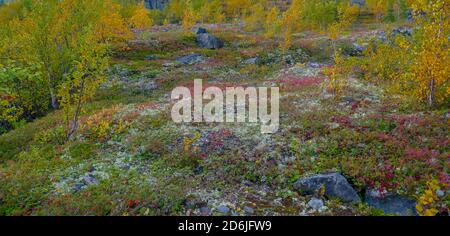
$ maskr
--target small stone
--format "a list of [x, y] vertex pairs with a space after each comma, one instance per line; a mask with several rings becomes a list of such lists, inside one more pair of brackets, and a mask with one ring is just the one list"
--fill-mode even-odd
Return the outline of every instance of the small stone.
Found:
[[74, 191], [79, 191], [87, 187], [86, 186], [86, 185], [82, 183], [78, 183], [74, 185], [72, 189]]
[[246, 213], [251, 215], [254, 214], [255, 210], [251, 207], [247, 206], [245, 206], [243, 210], [245, 211], [243, 212], [247, 212]]
[[187, 199], [184, 204], [187, 209], [195, 209], [196, 205], [196, 201], [191, 199]]
[[203, 167], [201, 166], [197, 166], [194, 170], [194, 174], [197, 175], [201, 174], [203, 171]]
[[175, 66], [175, 64], [170, 62], [165, 62], [167, 63], [163, 63], [162, 66], [165, 67], [171, 67]]
[[332, 129], [336, 129], [340, 127], [341, 126], [337, 123], [330, 123], [329, 128]]
[[84, 182], [88, 185], [97, 184], [98, 182], [98, 181], [93, 175], [89, 174], [88, 176], [83, 177]]
[[450, 112], [446, 112], [444, 115], [444, 118], [449, 119], [450, 119]]
[[205, 216], [209, 216], [211, 213], [211, 211], [208, 207], [204, 206], [205, 207], [201, 207], [200, 210], [201, 215]]
[[439, 189], [437, 190], [436, 191], [436, 195], [441, 198], [444, 197], [445, 194], [444, 191], [443, 191]]
[[257, 57], [252, 57], [254, 58], [250, 58], [244, 61], [245, 64], [256, 64], [258, 62], [259, 58]]
[[349, 103], [351, 103], [356, 102], [354, 101], [356, 100], [351, 97], [344, 97], [343, 96], [342, 101]]
[[227, 214], [231, 211], [230, 210], [227, 206], [222, 206], [224, 205], [220, 206], [216, 209], [219, 213], [225, 214]]
[[324, 206], [324, 202], [320, 199], [316, 198], [312, 198], [308, 203], [308, 206], [317, 211], [318, 211]]
[[315, 62], [309, 62], [308, 65], [313, 68], [320, 68], [321, 66], [319, 63]]
[[152, 55], [148, 55], [144, 58], [147, 60], [155, 60], [158, 58], [156, 56]]

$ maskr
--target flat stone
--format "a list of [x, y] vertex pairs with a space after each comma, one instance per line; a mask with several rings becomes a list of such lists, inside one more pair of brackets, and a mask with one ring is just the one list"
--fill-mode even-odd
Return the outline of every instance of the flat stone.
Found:
[[178, 57], [177, 62], [178, 62], [185, 65], [191, 65], [202, 62], [203, 60], [203, 56], [199, 54], [194, 53], [194, 54], [187, 55], [179, 58]]
[[405, 216], [417, 216], [416, 206], [416, 202], [415, 201], [399, 195], [391, 193], [380, 194], [378, 190], [368, 190], [366, 193], [365, 200], [369, 206], [382, 210], [385, 214], [389, 214]]
[[201, 207], [200, 210], [201, 215], [206, 216], [207, 216], [211, 215], [211, 211], [208, 207], [204, 206], [206, 207]]
[[246, 213], [251, 215], [254, 214], [255, 211], [252, 207], [246, 206], [243, 208], [244, 212], [246, 212]]
[[222, 206], [224, 205], [220, 206], [216, 209], [219, 213], [225, 214], [227, 214], [231, 211], [230, 210], [227, 206]]
[[257, 57], [252, 57], [254, 58], [250, 58], [244, 61], [245, 64], [256, 64], [258, 62], [259, 58]]

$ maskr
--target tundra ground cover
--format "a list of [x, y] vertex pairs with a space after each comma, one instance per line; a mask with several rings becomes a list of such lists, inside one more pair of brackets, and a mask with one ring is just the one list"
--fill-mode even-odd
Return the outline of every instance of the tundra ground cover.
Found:
[[[0, 79], [6, 82], [0, 86], [0, 215], [378, 215], [382, 214], [419, 215], [448, 215], [450, 202], [449, 151], [448, 64], [448, 14], [445, 0], [430, 4], [420, 0], [411, 5], [385, 5], [385, 1], [366, 1], [371, 14], [356, 13], [354, 5], [315, 1], [295, 1], [290, 5], [267, 8], [265, 1], [227, 1], [226, 8], [221, 8], [220, 1], [207, 1], [199, 14], [197, 1], [186, 1], [190, 6], [184, 10], [185, 1], [173, 1], [164, 11], [148, 13], [140, 4], [119, 5], [112, 1], [67, 1], [41, 2], [53, 6], [61, 4], [64, 11], [47, 11], [59, 17], [40, 18], [52, 33], [44, 43], [53, 47], [52, 41], [66, 42], [64, 21], [58, 16], [75, 18], [66, 25], [77, 29], [80, 16], [85, 25], [90, 25], [83, 17], [71, 12], [70, 8], [93, 4], [100, 9], [109, 9], [107, 16], [91, 13], [101, 30], [88, 30], [71, 39], [70, 44], [59, 44], [68, 65], [77, 65], [70, 72], [60, 63], [46, 65], [52, 74], [43, 73], [39, 58], [49, 54], [44, 50], [26, 51], [38, 44], [42, 32], [33, 27], [30, 19], [9, 21], [11, 29], [20, 29], [25, 33], [1, 41], [0, 48], [10, 53], [5, 65], [1, 64]], [[274, 134], [261, 134], [259, 123], [174, 123], [171, 117], [171, 92], [177, 85], [193, 89], [193, 79], [202, 79], [204, 87], [280, 87], [280, 129]], [[49, 97], [54, 104], [54, 89], [59, 90], [63, 109], [49, 109]], [[408, 8], [436, 13], [431, 17], [421, 14], [406, 21]], [[26, 9], [19, 4], [0, 19], [5, 21], [11, 13], [25, 14]], [[28, 38], [19, 50], [9, 50], [12, 43]], [[33, 89], [28, 85], [49, 87], [52, 91]], [[95, 50], [90, 51], [89, 42], [96, 42]], [[62, 73], [57, 82], [52, 73]], [[81, 88], [87, 78], [91, 86]], [[376, 17], [376, 23], [363, 17]], [[53, 52], [60, 52], [57, 44]], [[54, 19], [58, 24], [47, 24]]]
[[[391, 192], [419, 200], [424, 207], [431, 207], [444, 215], [448, 210], [449, 167], [448, 110], [430, 111], [411, 106], [403, 100], [387, 95], [381, 88], [353, 78], [338, 100], [326, 90], [324, 70], [329, 64], [330, 60], [316, 61], [307, 60], [288, 64], [284, 62], [241, 63], [249, 57], [276, 53], [277, 48], [261, 48], [256, 45], [270, 44], [270, 40], [248, 45], [255, 37], [250, 34], [236, 34], [223, 30], [216, 35], [225, 39], [225, 48], [217, 50], [200, 50], [176, 27], [163, 31], [140, 37], [133, 45], [131, 51], [116, 58], [106, 82], [88, 106], [87, 111], [80, 120], [80, 129], [75, 138], [66, 142], [64, 138], [63, 123], [56, 112], [0, 137], [2, 164], [0, 171], [0, 213], [7, 215], [216, 215], [224, 214], [256, 215], [364, 215], [381, 213], [365, 203], [352, 204], [318, 194], [325, 202], [325, 207], [315, 209], [308, 205], [311, 196], [301, 194], [292, 188], [292, 184], [300, 177], [318, 173], [337, 171], [343, 174], [362, 197], [367, 189], [376, 189], [383, 193]], [[170, 118], [170, 90], [176, 86], [190, 84], [193, 78], [202, 78], [212, 85], [276, 85], [281, 87], [280, 131], [274, 134], [261, 135], [256, 124], [174, 124]], [[190, 53], [200, 53], [204, 59], [192, 65], [178, 65], [175, 59]], [[315, 48], [302, 48], [305, 44], [299, 39], [299, 49], [310, 53]], [[159, 59], [153, 60], [146, 58], [151, 54]], [[444, 196], [436, 196], [436, 190], [443, 192]], [[155, 45], [148, 50], [147, 44]]]

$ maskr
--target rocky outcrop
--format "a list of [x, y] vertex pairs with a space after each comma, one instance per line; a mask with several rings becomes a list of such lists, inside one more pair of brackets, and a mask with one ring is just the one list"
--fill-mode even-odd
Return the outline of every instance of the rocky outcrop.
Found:
[[330, 197], [338, 198], [345, 202], [358, 203], [362, 202], [357, 193], [348, 182], [345, 177], [338, 173], [329, 173], [327, 174], [319, 174], [299, 179], [293, 185], [294, 189], [306, 194], [313, 194], [323, 187], [325, 188], [325, 196]]

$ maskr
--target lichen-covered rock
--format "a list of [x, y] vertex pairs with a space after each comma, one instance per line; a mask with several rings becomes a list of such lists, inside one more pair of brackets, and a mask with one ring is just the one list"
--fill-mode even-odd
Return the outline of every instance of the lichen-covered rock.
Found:
[[324, 202], [320, 199], [316, 198], [312, 198], [308, 203], [308, 206], [317, 211], [318, 211], [324, 206]]
[[260, 56], [257, 61], [257, 64], [268, 65], [270, 65], [282, 63], [290, 65], [293, 65], [299, 63], [304, 63], [308, 62], [310, 58], [307, 52], [300, 48], [294, 49], [295, 48], [291, 49], [286, 52], [284, 52], [279, 49], [260, 55]]
[[333, 197], [338, 198], [345, 202], [357, 203], [361, 202], [361, 200], [357, 193], [348, 182], [345, 177], [338, 173], [329, 173], [327, 174], [319, 174], [299, 179], [294, 183], [293, 187], [297, 190], [307, 194], [312, 194], [314, 193], [324, 186], [325, 190], [325, 195], [329, 197]]
[[400, 196], [396, 194], [390, 193], [381, 194], [378, 190], [368, 190], [365, 196], [365, 200], [367, 204], [371, 206], [379, 209], [383, 211], [384, 213], [389, 214], [399, 215], [406, 216], [416, 216], [417, 214], [415, 206], [416, 206], [416, 201]]
[[199, 54], [189, 54], [191, 55], [184, 56], [177, 59], [177, 63], [178, 62], [185, 65], [191, 65], [202, 62], [203, 60], [203, 56]]
[[246, 64], [257, 64], [257, 63], [259, 59], [258, 57], [255, 57], [247, 59], [243, 62]]
[[216, 210], [220, 213], [223, 214], [227, 214], [231, 211], [230, 210], [227, 206], [221, 205], [223, 206], [219, 206]]
[[199, 47], [209, 49], [219, 49], [223, 47], [224, 45], [224, 43], [219, 39], [212, 35], [208, 33], [199, 33], [201, 34], [197, 34], [197, 43]]

